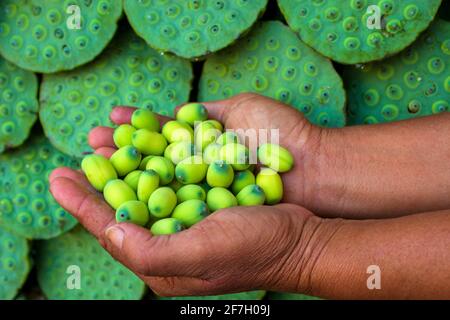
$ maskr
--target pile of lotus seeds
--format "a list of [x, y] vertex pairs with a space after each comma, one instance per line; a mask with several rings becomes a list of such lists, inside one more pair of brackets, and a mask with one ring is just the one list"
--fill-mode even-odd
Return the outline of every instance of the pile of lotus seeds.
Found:
[[273, 205], [279, 203], [283, 196], [283, 185], [280, 173], [288, 172], [293, 167], [294, 161], [290, 151], [278, 145], [267, 143], [260, 145], [257, 151], [257, 157], [261, 167], [255, 176], [255, 164], [250, 163], [250, 150], [240, 142], [239, 136], [231, 131], [224, 131], [223, 125], [215, 120], [208, 120], [208, 112], [204, 105], [197, 103], [189, 103], [180, 108], [174, 120], [169, 121], [161, 127], [157, 116], [151, 111], [139, 108], [132, 113], [131, 124], [123, 124], [115, 129], [113, 137], [117, 150], [109, 159], [99, 154], [91, 154], [84, 157], [81, 167], [91, 185], [103, 194], [105, 200], [116, 211], [116, 222], [130, 222], [150, 229], [153, 235], [164, 235], [176, 233], [199, 222], [211, 213], [223, 209], [239, 206]]

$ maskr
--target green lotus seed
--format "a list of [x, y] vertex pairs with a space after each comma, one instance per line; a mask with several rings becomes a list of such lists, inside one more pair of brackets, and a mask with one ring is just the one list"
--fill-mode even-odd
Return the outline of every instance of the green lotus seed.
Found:
[[203, 104], [197, 103], [189, 103], [180, 108], [176, 115], [176, 119], [179, 121], [183, 121], [187, 123], [191, 126], [193, 127], [196, 121], [197, 122], [201, 122], [207, 120], [208, 116], [208, 114], [207, 110]]
[[148, 202], [148, 206], [150, 210], [151, 215], [157, 218], [164, 218], [169, 216], [172, 212], [177, 204], [177, 198], [175, 192], [171, 188], [167, 187], [162, 187], [155, 190], [151, 195]]
[[231, 191], [236, 195], [244, 188], [250, 185], [256, 184], [255, 183], [255, 177], [253, 173], [249, 170], [244, 170], [246, 171], [240, 171], [235, 173], [234, 179], [232, 184], [231, 187]]
[[164, 152], [164, 157], [168, 158], [170, 160], [175, 164], [177, 164], [183, 160], [193, 155], [194, 155], [195, 150], [194, 146], [191, 142], [185, 141], [181, 141], [179, 142], [175, 142], [168, 145]]
[[108, 182], [105, 187], [103, 194], [106, 202], [114, 209], [118, 209], [122, 204], [133, 200], [137, 200], [136, 194], [130, 186], [124, 181], [119, 179], [115, 179]]
[[222, 124], [218, 121], [213, 119], [210, 119], [203, 122], [207, 124], [207, 125], [211, 125], [215, 128], [221, 132], [223, 132], [224, 129]]
[[264, 192], [261, 187], [255, 184], [254, 184], [244, 187], [236, 196], [239, 206], [254, 206], [263, 205], [265, 201], [265, 196]]
[[159, 174], [155, 171], [151, 169], [147, 170], [145, 170], [140, 176], [137, 187], [137, 194], [138, 200], [139, 200], [146, 203], [148, 202], [151, 195], [159, 186], [160, 179]]
[[249, 162], [249, 151], [247, 147], [241, 144], [234, 143], [230, 143], [223, 146], [220, 151], [220, 158], [228, 163], [232, 165], [233, 169], [238, 171], [242, 171], [248, 169], [250, 165]]
[[104, 157], [96, 154], [88, 155], [82, 160], [81, 165], [82, 170], [86, 176], [91, 185], [98, 191], [102, 192], [108, 182], [118, 178], [116, 171], [110, 161]]
[[226, 163], [222, 160], [218, 160], [210, 164], [208, 168], [206, 178], [208, 185], [215, 187], [223, 187], [228, 188], [232, 184], [234, 177], [234, 172], [232, 166]]
[[151, 232], [154, 236], [163, 235], [168, 235], [177, 233], [183, 230], [184, 228], [182, 222], [176, 219], [172, 218], [165, 218], [155, 222], [152, 226], [150, 230]]
[[160, 130], [160, 126], [159, 121], [157, 117], [152, 111], [145, 109], [138, 109], [133, 112], [131, 120], [131, 125], [137, 129], [146, 129], [155, 132], [159, 132]]
[[141, 162], [139, 168], [139, 170], [145, 170], [148, 162], [152, 157], [154, 157], [153, 155], [149, 155], [149, 156], [144, 157]]
[[160, 178], [160, 184], [162, 185], [166, 185], [170, 183], [173, 179], [175, 170], [174, 166], [172, 162], [166, 158], [159, 156], [153, 156], [148, 162], [146, 167], [146, 171], [151, 169], [157, 172]]
[[169, 187], [176, 192], [183, 186], [185, 185], [181, 183], [176, 179], [173, 179], [172, 182], [167, 185]]
[[114, 130], [113, 138], [115, 145], [119, 148], [121, 148], [128, 145], [132, 145], [132, 138], [133, 134], [136, 130], [134, 127], [128, 124], [123, 124]]
[[144, 155], [154, 155], [158, 156], [163, 154], [167, 146], [167, 142], [164, 136], [157, 132], [151, 131], [148, 129], [140, 129], [133, 133], [132, 138], [132, 143], [135, 148]]
[[211, 143], [204, 149], [203, 154], [203, 158], [206, 164], [210, 164], [215, 161], [220, 160], [220, 150], [222, 147], [223, 146], [217, 143]]
[[177, 205], [173, 212], [172, 217], [182, 222], [183, 226], [190, 227], [204, 219], [209, 213], [208, 207], [204, 201], [194, 199], [192, 200], [188, 200]]
[[286, 172], [292, 169], [293, 163], [294, 165], [294, 160], [292, 154], [286, 149], [278, 145], [272, 144], [262, 144], [258, 149], [258, 158], [261, 163], [262, 164], [278, 172]]
[[283, 196], [283, 185], [282, 180], [279, 174], [275, 170], [268, 168], [262, 168], [256, 177], [256, 184], [261, 187], [264, 192], [266, 196], [266, 204], [271, 205], [276, 204], [280, 202]]
[[177, 164], [175, 168], [175, 173], [176, 179], [180, 182], [184, 184], [192, 184], [201, 182], [205, 178], [208, 166], [203, 160], [202, 156], [195, 155], [185, 159]]
[[221, 131], [217, 129], [215, 125], [213, 123], [205, 121], [196, 126], [195, 131], [195, 144], [197, 151], [202, 152], [203, 152], [208, 145], [215, 142], [217, 138], [221, 135]]
[[192, 143], [194, 139], [194, 132], [192, 128], [186, 123], [179, 121], [173, 120], [168, 122], [163, 126], [162, 133], [169, 143], [172, 143], [182, 141], [187, 141]]
[[228, 190], [224, 188], [219, 187], [215, 187], [208, 191], [207, 196], [207, 204], [212, 213], [218, 210], [233, 207], [238, 205], [236, 197]]
[[177, 197], [179, 203], [189, 200], [196, 199], [203, 201], [207, 200], [206, 199], [206, 193], [202, 187], [198, 185], [192, 184], [188, 184], [190, 185], [185, 185], [180, 188], [176, 193]]
[[124, 180], [136, 193], [137, 189], [139, 180], [141, 175], [143, 171], [141, 170], [137, 170], [130, 172], [124, 179]]
[[238, 135], [234, 132], [230, 131], [226, 131], [217, 138], [216, 143], [220, 144], [221, 145], [225, 145], [231, 143], [240, 143], [240, 140]]
[[139, 201], [134, 200], [123, 203], [117, 210], [116, 213], [116, 220], [118, 223], [123, 222], [130, 222], [141, 226], [145, 226], [149, 220], [149, 212], [146, 203]]
[[132, 146], [126, 146], [119, 149], [111, 156], [110, 161], [116, 170], [119, 176], [125, 176], [130, 172], [137, 169], [140, 164], [142, 156], [136, 148]]

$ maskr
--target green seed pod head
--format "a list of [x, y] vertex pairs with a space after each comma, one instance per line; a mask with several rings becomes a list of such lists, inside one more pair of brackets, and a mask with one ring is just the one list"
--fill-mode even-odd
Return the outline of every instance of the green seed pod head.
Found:
[[131, 124], [137, 129], [146, 129], [153, 132], [159, 132], [160, 130], [160, 124], [156, 114], [151, 111], [147, 109], [137, 109], [132, 113]]
[[213, 162], [221, 159], [220, 156], [220, 150], [222, 147], [222, 145], [217, 143], [211, 143], [204, 149], [203, 154], [203, 158], [206, 164], [210, 164]]
[[149, 160], [153, 157], [154, 157], [153, 155], [149, 155], [145, 157], [141, 160], [141, 162], [139, 168], [139, 170], [146, 170], [146, 167]]
[[217, 138], [216, 143], [217, 143], [221, 145], [225, 145], [231, 143], [240, 143], [240, 139], [238, 135], [235, 132], [231, 131], [227, 131], [225, 132]]
[[271, 205], [276, 204], [280, 202], [283, 196], [283, 185], [282, 180], [280, 176], [277, 172], [272, 169], [268, 168], [262, 168], [256, 177], [256, 184], [261, 187], [264, 192], [266, 196], [266, 204]]
[[236, 196], [239, 206], [254, 206], [263, 205], [265, 201], [265, 194], [261, 187], [255, 184], [254, 184], [244, 187]]
[[117, 210], [122, 204], [133, 200], [137, 200], [136, 194], [130, 186], [124, 181], [119, 179], [115, 179], [108, 182], [105, 187], [103, 193], [105, 200], [113, 209]]
[[176, 219], [172, 218], [165, 218], [155, 222], [152, 226], [150, 230], [152, 234], [152, 235], [156, 236], [161, 235], [168, 235], [177, 233], [183, 230], [184, 228], [182, 222]]
[[169, 146], [168, 145], [164, 152], [164, 157], [165, 157], [172, 161], [175, 165], [182, 161], [183, 160], [195, 154], [195, 149], [194, 144], [188, 141], [180, 141], [178, 142], [171, 143]]
[[175, 192], [171, 188], [167, 187], [160, 187], [154, 191], [151, 195], [149, 199], [148, 204], [149, 209], [152, 216], [158, 218], [166, 218], [171, 214], [175, 207], [177, 203], [177, 198]]
[[203, 160], [202, 156], [198, 155], [195, 155], [185, 159], [177, 164], [175, 169], [175, 173], [176, 179], [180, 182], [184, 184], [193, 184], [201, 182], [205, 178], [208, 166]]
[[234, 179], [232, 184], [231, 187], [231, 191], [236, 195], [244, 188], [247, 186], [255, 184], [255, 177], [253, 173], [249, 170], [244, 170], [246, 171], [240, 171], [235, 173]]
[[138, 151], [144, 155], [156, 155], [158, 156], [163, 154], [167, 146], [167, 142], [164, 136], [157, 132], [151, 131], [148, 129], [140, 129], [133, 133], [132, 138], [132, 142], [133, 146], [137, 148]]
[[138, 183], [140, 179], [140, 177], [143, 171], [141, 170], [135, 170], [126, 175], [126, 176], [124, 179], [125, 182], [136, 192], [138, 187]]
[[118, 175], [122, 177], [126, 175], [130, 172], [137, 169], [139, 167], [142, 157], [139, 151], [133, 146], [126, 146], [119, 149], [111, 156], [110, 161], [116, 170]]
[[194, 132], [192, 128], [187, 123], [173, 120], [168, 122], [164, 125], [162, 129], [162, 133], [169, 143], [180, 142], [178, 141], [183, 141], [194, 142]]
[[176, 120], [181, 121], [188, 123], [190, 126], [194, 127], [195, 122], [199, 122], [206, 121], [208, 118], [208, 114], [207, 110], [203, 104], [197, 103], [189, 103], [180, 108], [176, 115]]
[[172, 182], [167, 185], [169, 187], [176, 192], [183, 186], [185, 185], [181, 183], [176, 179], [173, 179]]
[[234, 143], [230, 143], [223, 146], [220, 151], [220, 158], [228, 163], [232, 165], [233, 169], [240, 171], [248, 169], [250, 165], [249, 162], [249, 149], [245, 146], [241, 144]]
[[157, 172], [160, 178], [160, 184], [162, 185], [166, 185], [170, 183], [174, 178], [175, 167], [174, 166], [172, 162], [166, 158], [159, 156], [153, 156], [148, 162], [146, 167], [146, 171], [151, 169]]
[[234, 172], [232, 166], [223, 161], [224, 160], [219, 160], [214, 162], [209, 165], [206, 177], [207, 182], [210, 186], [215, 187], [223, 187], [228, 188], [232, 184], [234, 177]]
[[199, 124], [195, 127], [195, 144], [196, 148], [199, 152], [203, 152], [208, 145], [215, 142], [222, 132], [219, 130], [217, 128], [212, 122], [206, 121]]
[[135, 201], [129, 201], [123, 204], [117, 209], [116, 214], [116, 220], [118, 223], [123, 222], [129, 222], [137, 225], [144, 226], [148, 223], [149, 219], [149, 213], [148, 208], [146, 203], [139, 201], [133, 200]]
[[91, 185], [98, 191], [102, 192], [107, 183], [111, 180], [117, 179], [117, 173], [110, 161], [101, 155], [95, 154], [91, 154], [84, 157], [81, 163], [81, 168]]
[[173, 211], [172, 218], [177, 219], [182, 222], [184, 226], [189, 227], [199, 222], [205, 218], [209, 213], [208, 207], [205, 202], [197, 199], [188, 200], [177, 205]]
[[137, 191], [137, 196], [140, 201], [147, 203], [149, 199], [151, 194], [159, 187], [160, 178], [158, 173], [155, 171], [151, 169], [147, 170], [145, 170], [141, 175], [138, 182]]
[[177, 197], [179, 203], [189, 200], [196, 199], [203, 201], [207, 200], [206, 199], [206, 193], [204, 189], [201, 186], [193, 184], [188, 184], [190, 185], [185, 185], [180, 188], [176, 193]]
[[258, 158], [261, 164], [270, 168], [278, 172], [286, 172], [291, 170], [294, 164], [294, 160], [292, 154], [286, 149], [278, 145], [268, 143], [261, 145], [258, 149]]
[[233, 207], [238, 205], [236, 197], [228, 190], [224, 188], [218, 187], [213, 187], [207, 194], [207, 204], [212, 213], [213, 212], [222, 209]]
[[132, 145], [132, 137], [134, 132], [136, 131], [135, 127], [132, 126], [128, 124], [122, 124], [114, 130], [113, 139], [116, 146], [116, 147], [121, 148], [128, 145]]

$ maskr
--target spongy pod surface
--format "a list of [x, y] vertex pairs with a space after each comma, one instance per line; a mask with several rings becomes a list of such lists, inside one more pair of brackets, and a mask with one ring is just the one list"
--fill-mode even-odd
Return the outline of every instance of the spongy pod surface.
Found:
[[100, 125], [112, 126], [109, 116], [112, 107], [119, 105], [130, 105], [151, 110], [164, 115], [173, 115], [173, 111], [176, 106], [188, 100], [193, 76], [191, 63], [187, 61], [169, 54], [161, 55], [147, 45], [130, 30], [125, 28], [120, 30], [111, 44], [100, 58], [89, 64], [69, 72], [48, 75], [44, 76], [40, 94], [41, 107], [40, 118], [46, 134], [54, 145], [60, 150], [70, 155], [81, 157], [83, 153], [92, 151], [87, 142], [88, 133], [93, 128]]
[[290, 27], [297, 32], [303, 41], [322, 54], [336, 61], [346, 64], [364, 63], [381, 59], [401, 51], [414, 42], [420, 33], [426, 29], [433, 20], [441, 3], [441, 0], [412, 0], [408, 1], [398, 0], [351, 0], [347, 1], [337, 0], [278, 0], [278, 4]]
[[112, 38], [117, 28], [117, 24], [122, 12], [122, 0], [93, 0], [89, 1], [75, 0], [68, 1], [52, 0], [3, 0], [0, 12], [0, 53], [6, 58], [22, 68], [36, 72], [49, 73], [65, 70], [69, 70], [93, 60], [106, 46]]
[[440, 113], [450, 110], [450, 22], [437, 19], [428, 30], [424, 32], [416, 42], [398, 55], [382, 61], [358, 66], [349, 66], [344, 71], [344, 77], [349, 95], [349, 124], [369, 124], [395, 121]]
[[69, 157], [56, 150], [43, 135], [34, 136], [22, 147], [0, 155], [0, 226], [17, 234], [29, 239], [48, 239], [67, 231], [76, 225], [77, 221], [58, 205], [48, 190], [49, 186], [48, 177], [51, 171], [58, 167], [65, 166], [79, 168], [79, 161]]
[[254, 0], [250, 1], [242, 0], [213, 1], [207, 0], [174, 0], [170, 1], [160, 0], [151, 0], [139, 1], [133, 0], [124, 2], [124, 10], [130, 23], [138, 35], [153, 47], [162, 51], [168, 51], [185, 58], [193, 58], [200, 57], [224, 48], [235, 41], [243, 33], [251, 27], [266, 8], [268, 0]]
[[11, 233], [0, 227], [0, 300], [7, 300], [12, 299], [16, 296], [18, 291], [22, 286], [26, 279], [31, 267], [31, 264], [29, 258], [29, 246], [28, 241], [24, 238]]
[[292, 106], [304, 113], [311, 122], [325, 127], [341, 127], [345, 125], [345, 93], [342, 81], [330, 61], [317, 53], [301, 41], [290, 29], [280, 22], [276, 21], [259, 22], [250, 33], [231, 47], [211, 56], [206, 60], [200, 81], [198, 100], [203, 101], [225, 99], [242, 92], [252, 92], [276, 99]]
[[37, 97], [38, 85], [37, 77], [31, 72], [23, 70], [1, 57], [0, 58], [0, 151], [1, 154], [5, 149], [20, 146], [27, 138], [31, 129], [37, 118], [38, 108], [38, 101]]
[[262, 300], [267, 292], [260, 290], [257, 291], [252, 291], [239, 293], [219, 295], [207, 296], [202, 296], [182, 297], [158, 297], [159, 300]]
[[[101, 299], [116, 300], [120, 299], [135, 300], [141, 298], [145, 290], [145, 284], [135, 275], [121, 264], [113, 259], [100, 245], [97, 240], [80, 226], [78, 226], [69, 232], [56, 238], [41, 242], [38, 247], [37, 264], [37, 273], [39, 285], [48, 299], [69, 300], [97, 300]], [[79, 278], [80, 288], [75, 290]]]

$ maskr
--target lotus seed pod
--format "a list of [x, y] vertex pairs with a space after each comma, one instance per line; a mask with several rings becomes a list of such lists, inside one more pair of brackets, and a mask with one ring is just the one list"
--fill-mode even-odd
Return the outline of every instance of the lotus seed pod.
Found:
[[133, 134], [132, 138], [132, 142], [133, 146], [137, 148], [138, 151], [144, 155], [156, 155], [158, 156], [163, 154], [167, 146], [167, 142], [164, 136], [160, 133], [151, 131], [148, 129], [139, 129]]
[[153, 192], [150, 197], [148, 203], [149, 210], [151, 215], [157, 218], [165, 218], [169, 216], [172, 212], [177, 204], [177, 197], [175, 193], [171, 188], [167, 187], [160, 187]]
[[[73, 156], [80, 157], [93, 151], [87, 142], [89, 131], [95, 126], [111, 126], [110, 113], [113, 107], [120, 105], [132, 105], [164, 115], [173, 116], [175, 107], [188, 101], [193, 76], [191, 64], [187, 61], [171, 55], [163, 55], [148, 46], [124, 25], [117, 33], [110, 46], [94, 61], [86, 65], [67, 72], [44, 75], [41, 85], [39, 114], [45, 133], [56, 147], [63, 152]], [[74, 30], [69, 33], [78, 38], [84, 30]]]
[[323, 55], [341, 63], [348, 64], [364, 63], [385, 58], [399, 52], [414, 42], [418, 35], [427, 28], [438, 10], [441, 0], [433, 0], [423, 1], [419, 0], [405, 1], [398, 0], [366, 1], [359, 0], [349, 1], [334, 0], [324, 1], [304, 1], [278, 0], [279, 6], [291, 29], [298, 32], [304, 42]]
[[265, 204], [272, 205], [276, 204], [280, 202], [283, 196], [283, 184], [282, 180], [280, 176], [277, 172], [272, 169], [268, 168], [262, 168], [256, 177], [256, 184], [263, 189], [266, 199]]
[[[277, 21], [266, 21], [256, 24], [251, 32], [241, 39], [234, 45], [208, 57], [204, 65], [199, 85], [198, 101], [210, 101], [226, 99], [243, 92], [252, 92], [275, 99], [292, 106], [303, 113], [308, 120], [314, 124], [326, 127], [343, 127], [346, 121], [345, 106], [346, 96], [342, 80], [330, 61], [309, 47], [299, 39], [297, 35], [282, 23]], [[291, 1], [300, 4], [306, 1]]]
[[135, 170], [126, 175], [126, 176], [123, 180], [136, 192], [137, 192], [138, 184], [140, 177], [143, 171], [141, 170]]
[[141, 162], [139, 168], [139, 170], [146, 170], [146, 167], [149, 160], [154, 157], [153, 155], [149, 155], [149, 156], [144, 157]]
[[208, 114], [207, 110], [203, 104], [197, 103], [189, 103], [180, 108], [176, 115], [176, 120], [181, 121], [188, 123], [190, 126], [194, 127], [195, 122], [202, 122], [207, 120], [208, 118]]
[[176, 179], [173, 179], [172, 182], [167, 185], [169, 187], [176, 192], [183, 186], [185, 185], [183, 184]]
[[199, 222], [209, 215], [208, 207], [205, 202], [197, 199], [191, 199], [193, 200], [188, 200], [181, 203], [176, 206], [173, 212], [172, 217], [182, 222], [182, 224], [188, 228]]
[[202, 156], [198, 155], [195, 155], [185, 159], [177, 164], [175, 168], [175, 173], [176, 179], [180, 182], [184, 184], [193, 184], [201, 182], [205, 178], [208, 166], [203, 160]]
[[[46, 298], [54, 300], [140, 300], [146, 290], [145, 284], [131, 271], [113, 258], [99, 243], [96, 238], [80, 226], [78, 226], [69, 232], [50, 240], [37, 242], [36, 266], [38, 283]], [[73, 285], [76, 281], [70, 281], [70, 275], [80, 275], [80, 288], [73, 290], [68, 289], [67, 283]]]
[[133, 200], [137, 200], [136, 194], [133, 190], [127, 183], [119, 179], [115, 179], [117, 180], [112, 180], [107, 183], [104, 189], [103, 193], [105, 200], [113, 209], [117, 210], [122, 204]]
[[180, 188], [176, 193], [177, 197], [179, 203], [189, 200], [197, 199], [198, 200], [205, 201], [206, 199], [206, 193], [202, 187], [198, 185], [192, 184], [188, 184], [190, 185], [185, 185]]
[[222, 160], [218, 160], [210, 164], [207, 171], [206, 180], [208, 184], [212, 187], [223, 187], [228, 188], [232, 184], [234, 177], [234, 172], [232, 166], [226, 163]]
[[186, 123], [178, 121], [173, 120], [168, 122], [163, 126], [162, 133], [169, 143], [172, 143], [182, 141], [187, 141], [192, 143], [194, 140], [194, 132], [192, 128]]
[[249, 162], [249, 150], [245, 145], [234, 143], [230, 143], [232, 144], [227, 144], [222, 147], [220, 151], [220, 158], [232, 166], [234, 170], [241, 171], [248, 169], [250, 165]]
[[210, 122], [205, 121], [196, 126], [195, 131], [195, 142], [196, 150], [200, 152], [203, 152], [209, 144], [211, 144], [215, 142], [217, 138], [221, 135], [221, 131], [218, 130], [215, 125]]
[[152, 111], [145, 109], [136, 109], [133, 113], [131, 119], [131, 124], [137, 129], [146, 129], [153, 132], [159, 132], [160, 130], [160, 124], [158, 119], [156, 115]]
[[204, 161], [206, 164], [210, 164], [221, 159], [220, 154], [220, 150], [222, 147], [223, 146], [217, 143], [211, 143], [204, 149], [203, 156]]
[[170, 160], [176, 165], [177, 164], [183, 160], [195, 154], [195, 149], [194, 145], [190, 142], [186, 141], [178, 141], [180, 142], [175, 142], [171, 144], [165, 149], [164, 153], [164, 157], [165, 157]]
[[344, 69], [344, 76], [349, 92], [349, 124], [367, 124], [384, 123], [409, 119], [450, 111], [450, 66], [449, 58], [450, 52], [450, 22], [437, 19], [419, 38], [415, 43], [398, 55], [381, 61], [368, 64], [359, 67], [349, 66]]
[[244, 188], [250, 185], [252, 185], [256, 182], [254, 174], [249, 170], [244, 170], [246, 171], [240, 171], [235, 173], [233, 182], [231, 186], [231, 191], [236, 195]]
[[118, 179], [117, 173], [110, 161], [103, 156], [95, 154], [91, 154], [84, 157], [81, 163], [81, 168], [91, 185], [98, 191], [102, 192], [107, 183], [111, 180]]
[[122, 124], [114, 130], [113, 139], [115, 144], [117, 148], [121, 148], [125, 146], [132, 145], [132, 139], [133, 135], [136, 130], [134, 127], [128, 124]]
[[142, 157], [138, 150], [133, 146], [126, 146], [119, 149], [110, 157], [110, 161], [120, 177], [125, 176], [132, 171], [138, 168], [141, 162]]
[[139, 201], [130, 201], [123, 204], [117, 209], [116, 214], [116, 220], [118, 223], [123, 222], [127, 222], [135, 224], [140, 226], [144, 226], [148, 223], [149, 219], [149, 213], [148, 208], [146, 203]]
[[176, 219], [172, 218], [165, 218], [155, 222], [152, 226], [150, 230], [153, 236], [166, 235], [174, 234], [179, 232], [183, 230], [184, 228], [182, 222]]
[[218, 210], [233, 207], [238, 205], [236, 197], [228, 190], [224, 188], [220, 187], [214, 187], [208, 191], [207, 196], [207, 204], [211, 212], [214, 212]]
[[146, 171], [151, 169], [157, 172], [159, 176], [160, 180], [159, 180], [161, 185], [166, 185], [170, 183], [174, 178], [175, 170], [175, 168], [172, 162], [166, 158], [159, 156], [153, 156], [148, 162], [146, 167]]
[[290, 171], [292, 168], [294, 163], [294, 159], [291, 153], [286, 149], [278, 145], [272, 144], [262, 144], [258, 149], [258, 159], [261, 164], [281, 173]]
[[148, 203], [149, 199], [151, 195], [159, 186], [160, 179], [159, 174], [155, 171], [151, 169], [147, 170], [145, 170], [141, 175], [138, 183], [137, 190], [137, 196], [138, 200], [143, 202]]
[[244, 187], [236, 196], [239, 206], [254, 206], [263, 205], [265, 201], [265, 194], [261, 187], [255, 184], [254, 184]]
[[163, 52], [169, 51], [181, 57], [192, 59], [200, 57], [227, 47], [249, 29], [266, 8], [268, 0], [236, 1], [191, 1], [177, 0], [158, 2], [158, 5], [153, 5], [148, 2], [124, 1], [124, 10], [130, 23], [137, 34], [147, 41], [149, 45]]
[[222, 133], [224, 129], [222, 124], [218, 121], [213, 119], [210, 119], [203, 122], [207, 124], [207, 125], [211, 125]]
[[[0, 153], [7, 149], [19, 146], [28, 138], [31, 129], [37, 118], [37, 113], [39, 108], [37, 96], [38, 90], [38, 80], [35, 74], [21, 69], [0, 57], [0, 90], [2, 93], [0, 96]], [[0, 26], [2, 19], [0, 15]]]

